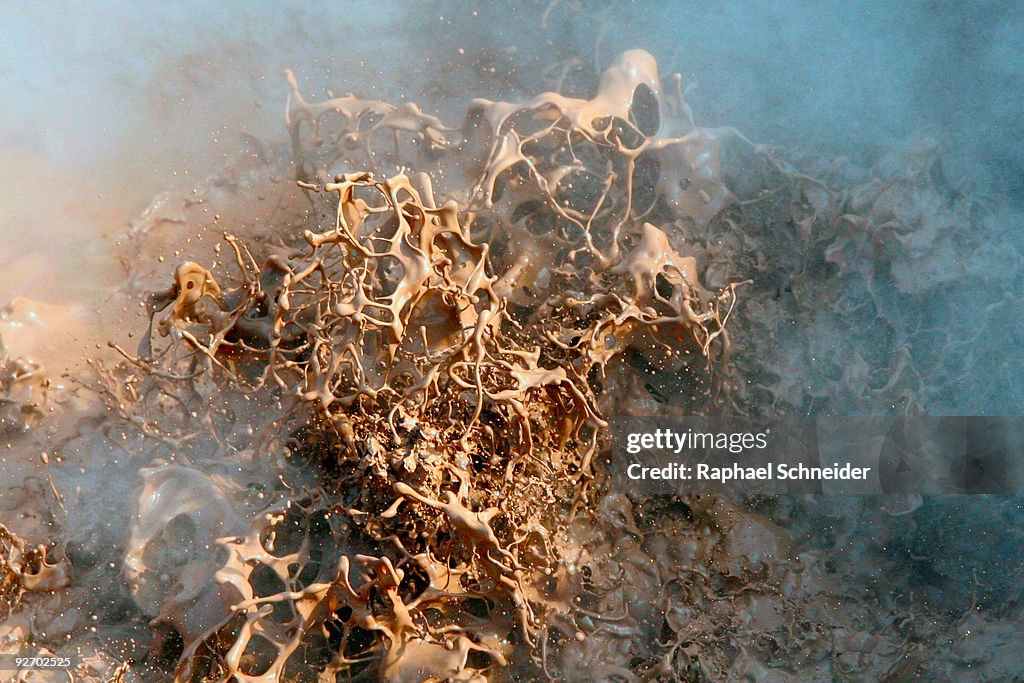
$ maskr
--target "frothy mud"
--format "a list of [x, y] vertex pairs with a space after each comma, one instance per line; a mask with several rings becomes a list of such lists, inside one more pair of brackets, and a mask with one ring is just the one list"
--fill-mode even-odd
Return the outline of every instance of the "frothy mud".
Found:
[[[652, 55], [635, 49], [612, 61], [589, 100], [548, 92], [519, 103], [472, 99], [460, 125], [450, 125], [409, 103], [398, 106], [348, 95], [311, 103], [288, 72], [287, 145], [246, 140], [246, 157], [182, 197], [164, 194], [132, 225], [126, 240], [139, 253], [118, 296], [145, 311], [131, 345], [115, 343], [120, 363], [94, 363], [90, 381], [53, 388], [34, 359], [0, 355], [0, 425], [15, 457], [46, 451], [28, 479], [53, 500], [53, 520], [22, 520], [18, 532], [59, 540], [54, 554], [0, 526], [2, 647], [83, 653], [77, 680], [194, 681], [778, 680], [905, 680], [928, 671], [944, 677], [976, 666], [1006, 667], [997, 657], [982, 665], [962, 651], [932, 658], [927, 648], [962, 627], [932, 594], [902, 600], [858, 572], [885, 564], [885, 541], [857, 540], [870, 562], [847, 562], [859, 525], [887, 516], [874, 506], [838, 511], [812, 500], [632, 499], [610, 490], [604, 466], [607, 414], [799, 412], [885, 403], [908, 413], [928, 401], [912, 347], [890, 339], [871, 344], [878, 325], [900, 325], [879, 295], [873, 263], [884, 253], [893, 289], [908, 294], [991, 273], [950, 272], [936, 266], [952, 253], [989, 248], [955, 226], [982, 220], [978, 205], [946, 186], [935, 145], [924, 139], [861, 174], [815, 159], [788, 159], [730, 129], [697, 126], [676, 76], [667, 92]], [[792, 369], [813, 351], [797, 332], [816, 325], [821, 339], [856, 348], [843, 368]], [[970, 628], [999, 647], [1012, 635], [995, 613], [971, 613]], [[888, 543], [905, 543], [919, 531], [908, 517], [896, 517]], [[46, 398], [79, 425], [45, 428]]]

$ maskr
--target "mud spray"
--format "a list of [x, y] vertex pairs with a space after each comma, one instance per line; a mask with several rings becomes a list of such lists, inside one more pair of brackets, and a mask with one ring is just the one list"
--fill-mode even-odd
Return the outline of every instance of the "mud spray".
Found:
[[[1008, 680], [1019, 673], [1022, 548], [1018, 507], [1012, 499], [925, 500], [920, 497], [630, 498], [612, 489], [606, 469], [607, 415], [1009, 412], [1020, 403], [1021, 360], [984, 333], [1019, 308], [1021, 260], [1011, 182], [994, 172], [986, 191], [955, 179], [972, 168], [970, 155], [952, 154], [931, 134], [848, 133], [846, 145], [873, 138], [871, 149], [763, 145], [751, 135], [792, 139], [785, 112], [748, 129], [701, 125], [682, 74], [660, 72], [656, 58], [611, 28], [640, 21], [637, 9], [557, 3], [516, 12], [429, 5], [417, 40], [383, 39], [406, 57], [386, 75], [359, 61], [329, 64], [275, 43], [236, 49], [238, 61], [259, 49], [293, 61], [249, 84], [266, 111], [228, 110], [225, 129], [252, 115], [251, 133], [195, 140], [184, 111], [171, 129], [195, 151], [179, 165], [187, 185], [159, 170], [131, 194], [127, 177], [90, 179], [125, 206], [168, 186], [126, 227], [79, 235], [79, 258], [29, 253], [5, 265], [0, 372], [0, 423], [6, 486], [0, 496], [0, 652], [74, 654], [76, 681], [931, 680]], [[362, 94], [310, 96], [301, 85], [312, 70], [334, 81], [372, 83]], [[514, 49], [490, 35], [499, 16], [538, 33]], [[759, 102], [749, 89], [721, 97], [715, 119]], [[854, 100], [847, 122], [900, 116]], [[222, 75], [202, 59], [192, 69], [153, 70], [215, 80]], [[101, 274], [78, 288], [83, 252]], [[301, 39], [336, 52], [335, 38], [311, 32]], [[66, 680], [66, 673], [33, 672], [15, 680]], [[727, 9], [713, 17], [690, 11], [699, 27], [729, 18]], [[978, 535], [1001, 538], [999, 550], [970, 540]], [[27, 212], [4, 214], [11, 224], [37, 219]], [[668, 39], [648, 30], [652, 50]], [[452, 74], [418, 73], [416, 63]], [[292, 18], [309, 31], [312, 14]], [[452, 42], [453, 20], [466, 40]]]

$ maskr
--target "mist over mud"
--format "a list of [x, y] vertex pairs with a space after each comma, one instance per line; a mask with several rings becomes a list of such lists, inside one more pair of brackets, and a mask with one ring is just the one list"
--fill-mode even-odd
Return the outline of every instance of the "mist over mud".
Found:
[[[1020, 675], [1021, 497], [1005, 496], [628, 497], [614, 490], [604, 469], [607, 415], [1021, 414], [1022, 122], [1019, 7], [1001, 2], [954, 9], [938, 3], [732, 3], [720, 4], [550, 2], [516, 6], [440, 2], [311, 7], [105, 4], [100, 10], [74, 3], [5, 6], [0, 87], [9, 97], [0, 118], [0, 472], [0, 652], [75, 654], [77, 681], [430, 680], [1008, 680]], [[62, 680], [39, 672], [15, 680]]]

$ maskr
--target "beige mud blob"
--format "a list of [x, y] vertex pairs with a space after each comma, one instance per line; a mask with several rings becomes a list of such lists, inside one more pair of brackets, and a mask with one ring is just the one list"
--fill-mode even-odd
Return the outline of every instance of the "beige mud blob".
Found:
[[[315, 103], [308, 103], [300, 92], [294, 73], [287, 69], [285, 74], [291, 88], [286, 108], [286, 123], [291, 141], [293, 154], [298, 161], [295, 171], [297, 181], [329, 181], [321, 166], [325, 161], [329, 165], [339, 157], [338, 149], [361, 150], [365, 153], [364, 164], [376, 162], [381, 153], [399, 163], [420, 161], [449, 146], [446, 134], [454, 131], [436, 117], [423, 113], [415, 103], [407, 103], [397, 106], [382, 101], [362, 99], [351, 94]], [[417, 159], [400, 159], [402, 136], [410, 136], [416, 142]], [[327, 156], [319, 155], [316, 162], [301, 160], [304, 155], [321, 147], [327, 152]]]
[[23, 539], [12, 532], [5, 526], [0, 523], [0, 620], [4, 619], [17, 608], [24, 593], [54, 591], [64, 588], [70, 583], [70, 569], [66, 561], [53, 562], [47, 558], [48, 551], [44, 545], [31, 546]]
[[[445, 629], [431, 629], [429, 624], [438, 619], [446, 623], [459, 617], [462, 602], [488, 600], [488, 589], [472, 580], [466, 568], [453, 569], [427, 553], [397, 560], [354, 553], [343, 545], [340, 556], [317, 556], [324, 546], [326, 510], [309, 499], [289, 509], [276, 509], [256, 517], [246, 537], [223, 539], [231, 557], [215, 577], [220, 585], [243, 596], [233, 607], [234, 615], [210, 630], [203, 639], [188, 642], [177, 673], [177, 680], [200, 680], [205, 678], [270, 681], [300, 679], [313, 673], [392, 681], [421, 681], [444, 675], [450, 680], [482, 681], [482, 668], [508, 664], [503, 653], [512, 647], [502, 634], [514, 627], [508, 620], [495, 619], [487, 628], [469, 612]], [[418, 596], [410, 600], [408, 582], [413, 572], [427, 582]], [[238, 635], [224, 643], [222, 635], [226, 629]], [[342, 641], [332, 647], [327, 640], [332, 633]]]
[[221, 595], [211, 579], [224, 560], [217, 551], [217, 539], [244, 532], [246, 524], [231, 503], [239, 497], [239, 489], [229, 480], [212, 476], [188, 467], [165, 465], [141, 471], [142, 485], [136, 496], [136, 510], [133, 517], [124, 568], [133, 599], [143, 613], [171, 626], [185, 639], [194, 639], [223, 618], [239, 595]]
[[506, 271], [497, 288], [516, 306], [534, 307], [559, 286], [563, 271], [594, 269], [598, 274], [617, 264], [633, 240], [642, 239], [642, 224], [646, 219], [672, 234], [670, 242], [681, 244], [682, 229], [701, 240], [710, 220], [735, 200], [723, 180], [721, 153], [726, 143], [754, 147], [733, 128], [704, 128], [696, 126], [681, 92], [663, 93], [655, 59], [644, 50], [632, 50], [619, 56], [603, 74], [593, 98], [572, 98], [551, 91], [519, 103], [472, 100], [463, 125], [463, 150], [480, 150], [462, 164], [471, 170], [466, 204], [488, 224], [496, 260]]

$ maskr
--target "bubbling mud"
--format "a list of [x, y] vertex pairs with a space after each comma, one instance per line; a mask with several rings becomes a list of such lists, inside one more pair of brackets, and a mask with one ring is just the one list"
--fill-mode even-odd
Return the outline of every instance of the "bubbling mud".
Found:
[[23, 539], [9, 530], [6, 526], [0, 525], [0, 574], [0, 618], [5, 619], [18, 604], [25, 592], [55, 591], [66, 587], [70, 581], [67, 563], [63, 561], [51, 562], [48, 558], [48, 549], [43, 545], [31, 546]]
[[[154, 542], [172, 538], [175, 519], [207, 540], [234, 527], [234, 512], [211, 504], [227, 498], [205, 479], [183, 488], [173, 480], [203, 475], [159, 468], [146, 473], [125, 567], [138, 607], [172, 625], [183, 643], [178, 680], [284, 680], [315, 664], [325, 674], [371, 672], [385, 680], [478, 680], [515, 662], [543, 667], [551, 617], [571, 614], [575, 579], [566, 569], [565, 520], [594, 502], [594, 457], [602, 440], [601, 380], [631, 353], [647, 354], [667, 363], [725, 364], [729, 347], [725, 324], [736, 301], [735, 284], [710, 292], [697, 281], [697, 265], [634, 205], [636, 159], [648, 152], [689, 168], [688, 190], [662, 191], [651, 175], [644, 191], [703, 225], [728, 194], [717, 175], [717, 136], [692, 127], [678, 140], [656, 138], [669, 108], [663, 103], [654, 58], [635, 50], [614, 62], [592, 100], [572, 100], [549, 93], [523, 105], [473, 101], [458, 143], [445, 137], [454, 131], [417, 110], [347, 97], [309, 105], [292, 78], [287, 120], [298, 181], [316, 204], [335, 195], [334, 229], [303, 232], [302, 239], [271, 248], [228, 236], [236, 273], [224, 276], [191, 261], [178, 266], [172, 287], [149, 297], [150, 330], [130, 360], [140, 373], [133, 393], [165, 406], [191, 382], [213, 383], [221, 390], [276, 397], [283, 426], [302, 416], [292, 454], [320, 470], [318, 493], [257, 515], [247, 535], [219, 538], [229, 557], [212, 575], [199, 558], [172, 572], [148, 566]], [[400, 134], [412, 134], [424, 155], [437, 157], [439, 176], [482, 169], [461, 201], [438, 201], [429, 174], [380, 178], [369, 172], [343, 173], [328, 182], [317, 164], [335, 164], [305, 150], [323, 148], [323, 119], [335, 114], [332, 141], [374, 163], [376, 133]], [[198, 634], [192, 626], [207, 617], [219, 595], [221, 617]], [[538, 224], [548, 224], [552, 235], [535, 235]]]
[[[843, 516], [807, 501], [729, 501], [709, 496], [635, 500], [611, 490], [602, 462], [607, 414], [804, 412], [815, 399], [884, 401], [909, 412], [924, 399], [909, 347], [867, 343], [871, 328], [845, 311], [874, 311], [876, 324], [898, 325], [875, 291], [877, 250], [885, 251], [892, 286], [906, 293], [947, 285], [958, 275], [934, 267], [954, 249], [983, 248], [951, 227], [974, 216], [974, 204], [949, 192], [935, 172], [937, 149], [923, 140], [840, 191], [836, 168], [809, 176], [733, 129], [698, 127], [676, 76], [668, 93], [651, 54], [635, 49], [612, 61], [589, 100], [548, 92], [519, 103], [473, 99], [458, 127], [409, 104], [399, 106], [349, 95], [310, 103], [288, 72], [287, 145], [267, 146], [183, 199], [164, 194], [132, 227], [128, 238], [142, 251], [190, 245], [171, 273], [156, 261], [134, 263], [123, 293], [149, 316], [136, 349], [113, 344], [125, 362], [95, 365], [95, 395], [107, 409], [98, 431], [126, 460], [135, 504], [116, 545], [124, 560], [106, 569], [82, 547], [70, 547], [81, 574], [0, 526], [1, 605], [30, 614], [33, 589], [65, 608], [76, 585], [124, 576], [126, 607], [114, 680], [234, 681], [739, 680], [902, 680], [926, 668], [921, 647], [947, 636], [909, 632], [910, 613], [850, 565], [836, 568], [856, 529], [840, 528], [819, 547], [797, 537], [802, 525]], [[892, 354], [870, 367], [853, 352], [841, 372], [808, 382], [808, 371], [790, 371], [794, 320], [836, 331], [837, 345]], [[0, 355], [3, 429], [21, 434], [40, 417], [41, 367]], [[81, 644], [87, 630], [70, 617], [48, 631]], [[78, 454], [95, 444], [76, 434], [58, 451]], [[980, 618], [972, 627], [1003, 638], [1007, 631]], [[881, 509], [855, 512], [878, 529]], [[931, 671], [961, 671], [945, 659]], [[71, 499], [64, 526], [76, 526]]]

